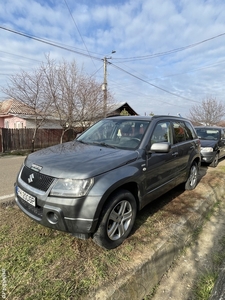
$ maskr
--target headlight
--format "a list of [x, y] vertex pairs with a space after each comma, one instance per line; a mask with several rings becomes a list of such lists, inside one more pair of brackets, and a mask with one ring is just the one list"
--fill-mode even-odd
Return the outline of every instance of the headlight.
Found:
[[56, 183], [53, 187], [50, 193], [51, 196], [55, 196], [74, 197], [80, 197], [86, 195], [92, 186], [94, 182], [94, 179], [92, 178], [90, 179], [58, 179]]
[[211, 147], [202, 147], [201, 150], [201, 152], [213, 152], [213, 148]]

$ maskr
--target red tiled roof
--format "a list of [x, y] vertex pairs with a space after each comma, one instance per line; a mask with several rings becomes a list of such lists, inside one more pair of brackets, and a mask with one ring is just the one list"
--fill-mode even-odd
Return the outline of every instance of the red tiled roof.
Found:
[[35, 114], [33, 109], [27, 105], [20, 101], [15, 99], [9, 99], [0, 103], [0, 114], [18, 114], [33, 115]]

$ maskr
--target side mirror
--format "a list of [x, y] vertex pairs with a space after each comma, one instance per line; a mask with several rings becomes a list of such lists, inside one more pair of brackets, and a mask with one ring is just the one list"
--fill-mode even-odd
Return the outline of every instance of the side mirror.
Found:
[[149, 153], [167, 153], [169, 152], [171, 148], [171, 144], [167, 142], [162, 142], [160, 143], [156, 143], [152, 144], [151, 148], [150, 149]]

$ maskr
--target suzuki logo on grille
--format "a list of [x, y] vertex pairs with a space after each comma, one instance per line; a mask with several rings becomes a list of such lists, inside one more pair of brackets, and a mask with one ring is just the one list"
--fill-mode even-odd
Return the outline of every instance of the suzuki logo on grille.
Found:
[[28, 183], [29, 183], [33, 182], [34, 176], [33, 172], [28, 178]]

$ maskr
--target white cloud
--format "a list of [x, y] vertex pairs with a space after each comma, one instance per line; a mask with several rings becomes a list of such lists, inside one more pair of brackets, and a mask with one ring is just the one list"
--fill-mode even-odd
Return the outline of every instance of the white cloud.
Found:
[[[225, 64], [225, 35], [221, 36], [185, 50], [143, 60], [132, 60], [128, 61], [125, 59], [165, 52], [197, 43], [225, 33], [225, 2], [221, 0], [166, 0], [119, 1], [87, 0], [78, 1], [67, 0], [70, 13], [64, 1], [22, 0], [20, 1], [5, 1], [0, 8], [0, 21], [1, 26], [26, 33], [43, 39], [47, 39], [66, 46], [73, 47], [79, 52], [86, 52], [87, 48], [93, 56], [98, 57], [99, 61], [90, 58], [53, 47], [1, 29], [0, 34], [1, 43], [0, 48], [0, 85], [5, 86], [7, 78], [6, 74], [15, 74], [23, 68], [27, 70], [35, 66], [45, 59], [45, 54], [50, 53], [51, 58], [58, 59], [64, 58], [69, 60], [73, 59], [88, 72], [93, 75], [96, 71], [96, 80], [103, 81], [103, 70], [97, 71], [103, 64], [101, 59], [105, 56], [112, 56], [111, 62], [120, 68], [125, 69], [129, 74], [117, 69], [112, 65], [108, 65], [108, 85], [118, 102], [126, 101], [140, 114], [153, 112], [159, 114], [178, 114], [187, 115], [190, 107], [205, 98], [211, 96], [223, 101], [225, 92], [224, 84], [225, 78], [224, 68]], [[163, 88], [170, 93], [158, 89], [150, 84]], [[111, 50], [116, 50], [116, 54], [111, 54]], [[182, 97], [172, 96], [176, 93]], [[5, 96], [0, 93], [1, 99]], [[74, 19], [70, 16], [71, 11]], [[139, 79], [150, 82], [144, 82]]]

